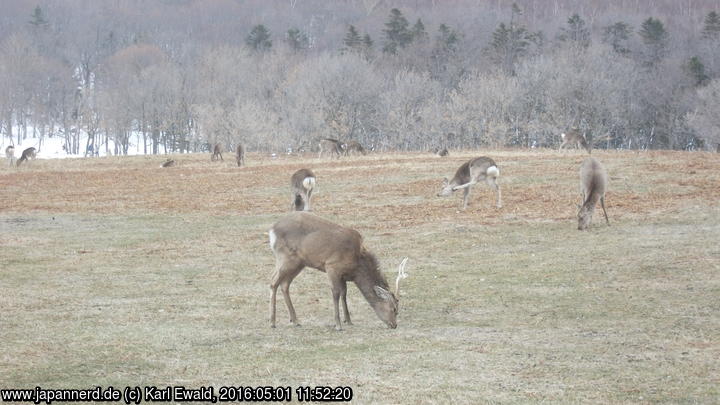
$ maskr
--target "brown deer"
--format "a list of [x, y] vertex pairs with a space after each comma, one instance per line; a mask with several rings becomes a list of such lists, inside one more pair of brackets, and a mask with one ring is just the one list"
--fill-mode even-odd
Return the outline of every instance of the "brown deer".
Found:
[[172, 159], [168, 158], [165, 162], [161, 164], [161, 168], [173, 167], [176, 165], [176, 161]]
[[19, 167], [23, 161], [27, 161], [30, 159], [35, 159], [36, 157], [36, 148], [32, 147], [25, 149], [22, 153], [21, 157], [17, 161], [15, 166]]
[[352, 140], [347, 142], [347, 143], [343, 145], [343, 148], [345, 156], [350, 156], [351, 152], [356, 153], [354, 152], [359, 153], [363, 155], [367, 155], [367, 151], [365, 149], [359, 142]]
[[244, 166], [245, 164], [245, 152], [244, 148], [242, 144], [239, 144], [236, 149], [236, 159], [238, 167]]
[[433, 153], [441, 157], [445, 157], [449, 155], [449, 152], [447, 148], [435, 148], [434, 150], [433, 148]]
[[591, 147], [587, 141], [584, 134], [581, 134], [577, 128], [573, 128], [566, 133], [561, 133], [562, 142], [560, 146], [559, 150], [561, 150], [567, 145], [575, 145], [578, 149], [581, 147], [588, 151], [589, 154], [591, 154]]
[[596, 205], [599, 199], [601, 204], [608, 227], [609, 221], [605, 207], [604, 200], [608, 179], [607, 173], [603, 165], [595, 158], [589, 157], [584, 160], [580, 167], [580, 187], [582, 195], [582, 206], [578, 205], [579, 210], [578, 215], [578, 230], [584, 230], [588, 228], [592, 220], [592, 216]]
[[221, 147], [219, 143], [218, 143], [214, 145], [213, 151], [211, 157], [211, 161], [215, 161], [218, 160], [218, 156], [221, 161], [223, 161], [223, 160], [221, 152]]
[[341, 142], [336, 139], [326, 138], [322, 138], [319, 143], [319, 154], [318, 159], [322, 156], [323, 152], [328, 152], [332, 158], [334, 156], [338, 158], [343, 154], [343, 146]]
[[497, 182], [500, 172], [495, 162], [491, 159], [487, 157], [479, 157], [470, 160], [459, 167], [454, 176], [450, 181], [445, 177], [443, 181], [443, 187], [438, 196], [450, 196], [455, 190], [464, 189], [463, 204], [463, 210], [466, 209], [471, 186], [485, 179], [487, 184], [495, 190], [497, 200], [496, 207], [502, 208], [501, 195], [501, 191]]
[[8, 160], [9, 160], [9, 166], [12, 167], [15, 163], [15, 157], [14, 153], [15, 149], [13, 145], [9, 145], [5, 150], [5, 155]]
[[300, 211], [311, 211], [310, 204], [311, 196], [316, 183], [316, 179], [314, 173], [308, 169], [300, 169], [294, 173], [291, 177], [292, 206], [291, 210]]
[[269, 233], [270, 244], [276, 259], [276, 268], [271, 281], [270, 321], [271, 327], [275, 328], [276, 312], [276, 293], [279, 285], [289, 312], [291, 324], [298, 325], [297, 317], [289, 295], [289, 287], [294, 278], [307, 266], [325, 272], [330, 280], [333, 297], [335, 329], [342, 330], [339, 312], [339, 303], [342, 299], [345, 324], [351, 324], [346, 298], [347, 288], [346, 281], [353, 281], [380, 319], [391, 328], [397, 328], [399, 281], [407, 276], [404, 270], [407, 258], [402, 261], [395, 285], [395, 291], [391, 293], [388, 283], [380, 270], [376, 257], [364, 247], [362, 236], [355, 230], [341, 226], [323, 219], [310, 213], [296, 212], [288, 215], [274, 224]]

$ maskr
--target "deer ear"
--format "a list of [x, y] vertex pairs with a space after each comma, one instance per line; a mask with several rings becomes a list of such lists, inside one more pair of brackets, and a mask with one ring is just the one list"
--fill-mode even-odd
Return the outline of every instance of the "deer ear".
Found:
[[373, 288], [377, 296], [382, 299], [388, 301], [392, 301], [392, 294], [387, 290], [379, 286], [374, 286]]
[[443, 180], [443, 186], [447, 186], [449, 182], [448, 178], [446, 177], [444, 177]]

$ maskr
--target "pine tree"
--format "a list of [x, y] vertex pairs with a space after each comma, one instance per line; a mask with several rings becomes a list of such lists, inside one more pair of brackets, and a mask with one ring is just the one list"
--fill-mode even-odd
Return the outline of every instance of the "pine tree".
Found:
[[36, 27], [43, 27], [48, 25], [48, 23], [40, 6], [38, 6], [40, 5], [36, 6], [32, 14], [31, 15], [31, 19], [30, 24]]
[[632, 27], [623, 22], [616, 22], [616, 23], [608, 26], [603, 29], [603, 42], [612, 46], [614, 51], [624, 55], [629, 53], [630, 51], [625, 44], [629, 39], [632, 32]]
[[308, 48], [309, 44], [307, 35], [296, 28], [292, 28], [287, 31], [285, 40], [289, 47], [295, 51], [303, 50]]
[[412, 41], [417, 42], [424, 42], [428, 37], [425, 27], [420, 18], [418, 18], [412, 29], [411, 33]]
[[582, 47], [587, 47], [590, 42], [590, 31], [587, 27], [585, 22], [578, 14], [574, 14], [567, 20], [567, 28], [561, 28], [562, 33], [559, 37], [560, 40], [565, 41], [571, 41], [573, 43]]
[[361, 44], [362, 40], [359, 34], [354, 26], [350, 25], [343, 41], [346, 48], [351, 50], [357, 48]]
[[372, 48], [374, 43], [372, 40], [370, 35], [366, 33], [363, 37], [362, 42], [364, 47], [368, 50]]
[[643, 22], [639, 33], [647, 50], [645, 64], [649, 66], [653, 66], [661, 60], [665, 56], [667, 45], [669, 35], [665, 29], [663, 23], [659, 20], [658, 20], [651, 17]]
[[499, 27], [493, 32], [491, 46], [492, 57], [496, 63], [500, 65], [508, 74], [515, 75], [515, 66], [520, 57], [528, 53], [531, 44], [539, 46], [542, 39], [541, 33], [531, 33], [525, 27], [515, 24], [515, 16], [521, 13], [519, 7], [513, 3], [510, 25], [506, 27], [505, 23], [500, 23]]
[[455, 51], [459, 39], [457, 33], [451, 29], [445, 24], [441, 24], [438, 29], [438, 35], [436, 39], [437, 47], [441, 49], [441, 50], [453, 52]]
[[702, 38], [706, 39], [717, 40], [720, 36], [720, 15], [713, 11], [706, 16], [704, 23], [704, 27], [702, 31]]
[[389, 21], [385, 24], [386, 28], [383, 31], [385, 35], [386, 39], [385, 45], [383, 47], [383, 52], [393, 54], [397, 53], [398, 48], [403, 48], [409, 44], [412, 40], [412, 32], [408, 29], [409, 23], [398, 9], [393, 8], [390, 13]]
[[270, 32], [264, 25], [260, 24], [255, 26], [251, 31], [245, 41], [248, 46], [254, 50], [259, 51], [265, 51], [269, 50], [272, 46], [272, 42], [270, 39]]
[[705, 67], [699, 57], [695, 56], [690, 58], [686, 66], [688, 72], [695, 82], [695, 86], [701, 86], [705, 84], [709, 80], [709, 76], [705, 72]]

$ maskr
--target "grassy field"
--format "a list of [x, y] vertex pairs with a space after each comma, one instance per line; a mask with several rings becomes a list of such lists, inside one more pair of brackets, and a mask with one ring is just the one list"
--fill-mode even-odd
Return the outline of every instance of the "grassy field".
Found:
[[[211, 163], [208, 155], [177, 155], [178, 167], [160, 169], [164, 157], [122, 157], [33, 161], [19, 169], [0, 168], [0, 387], [74, 388], [183, 385], [188, 387], [236, 385], [351, 386], [355, 403], [719, 403], [720, 395], [720, 155], [700, 152], [593, 152], [606, 165], [611, 179], [606, 200], [611, 227], [596, 212], [590, 232], [577, 232], [576, 205], [579, 201], [578, 166], [585, 155], [577, 151], [458, 151], [446, 159], [419, 153], [374, 155], [337, 160], [247, 155], [248, 168], [236, 168], [231, 161]], [[278, 329], [268, 327], [269, 282], [275, 263], [267, 242], [267, 229], [290, 209], [289, 176], [301, 166], [314, 169], [318, 184], [312, 204], [316, 214], [361, 231], [367, 247], [376, 253], [390, 279], [403, 255], [410, 258], [401, 294], [398, 329], [386, 329], [353, 285], [347, 294], [354, 324], [337, 333], [333, 328], [331, 291], [325, 274], [308, 268], [293, 283], [291, 291], [302, 327], [291, 327], [282, 298], [278, 303]], [[460, 211], [461, 191], [449, 198], [436, 197], [443, 176], [451, 176], [460, 164], [475, 155], [487, 155], [499, 162], [504, 208], [495, 209], [493, 192], [484, 184], [474, 187], [467, 212]]]

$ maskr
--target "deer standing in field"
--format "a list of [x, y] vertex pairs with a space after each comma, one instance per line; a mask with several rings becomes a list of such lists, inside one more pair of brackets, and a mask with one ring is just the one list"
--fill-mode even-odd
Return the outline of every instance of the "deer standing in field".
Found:
[[591, 154], [591, 147], [587, 141], [584, 134], [581, 134], [577, 128], [573, 128], [566, 133], [561, 133], [562, 142], [560, 146], [559, 150], [561, 150], [567, 145], [575, 145], [578, 149], [581, 147], [588, 151], [589, 154]]
[[320, 139], [319, 146], [319, 150], [320, 148], [318, 159], [322, 156], [323, 152], [329, 153], [331, 157], [335, 155], [338, 159], [343, 153], [343, 146], [341, 142], [335, 139], [328, 138]]
[[13, 145], [9, 145], [5, 150], [5, 155], [8, 160], [9, 160], [9, 166], [12, 167], [15, 163], [15, 157], [14, 153], [15, 149]]
[[365, 149], [359, 142], [352, 140], [345, 143], [343, 149], [344, 149], [344, 153], [347, 157], [348, 156], [352, 153], [351, 152], [355, 153], [355, 152], [359, 153], [363, 155], [367, 155], [367, 153]]
[[245, 164], [245, 152], [244, 148], [242, 144], [239, 144], [236, 149], [236, 160], [238, 167], [244, 166]]
[[294, 173], [291, 177], [292, 206], [291, 210], [300, 211], [311, 211], [310, 204], [311, 196], [316, 183], [316, 179], [314, 173], [308, 169], [300, 169]]
[[487, 157], [479, 157], [470, 160], [459, 167], [454, 176], [450, 181], [445, 177], [443, 181], [443, 187], [438, 196], [450, 196], [455, 190], [464, 189], [463, 202], [463, 210], [466, 209], [471, 186], [485, 179], [490, 187], [494, 189], [497, 198], [496, 207], [502, 208], [501, 195], [501, 191], [497, 182], [500, 172], [495, 162], [491, 159]]
[[36, 148], [32, 147], [25, 149], [22, 153], [21, 157], [17, 160], [16, 165], [18, 167], [20, 166], [22, 162], [27, 161], [30, 159], [35, 159], [36, 157]]
[[348, 280], [354, 282], [377, 315], [386, 325], [393, 329], [397, 327], [399, 281], [406, 276], [404, 269], [407, 259], [402, 260], [395, 286], [395, 291], [391, 293], [388, 283], [380, 270], [376, 257], [364, 247], [362, 237], [357, 231], [333, 223], [309, 213], [299, 212], [290, 214], [277, 222], [269, 232], [270, 245], [276, 259], [276, 267], [271, 283], [270, 319], [271, 327], [275, 328], [276, 310], [276, 288], [280, 287], [289, 312], [291, 324], [298, 325], [297, 317], [289, 295], [289, 287], [294, 278], [307, 266], [325, 272], [330, 280], [333, 297], [335, 329], [342, 330], [339, 311], [339, 302], [342, 302], [345, 323], [351, 324], [346, 297]]
[[603, 165], [596, 158], [588, 157], [582, 163], [580, 169], [580, 187], [582, 195], [582, 206], [578, 205], [579, 210], [578, 215], [578, 230], [584, 230], [588, 228], [592, 220], [592, 216], [596, 205], [599, 199], [601, 204], [608, 227], [609, 221], [605, 207], [604, 200], [608, 179], [607, 173]]
[[223, 161], [223, 160], [221, 152], [221, 147], [219, 143], [218, 143], [214, 145], [213, 151], [211, 157], [211, 161], [215, 161], [218, 160], [218, 156], [221, 161]]

